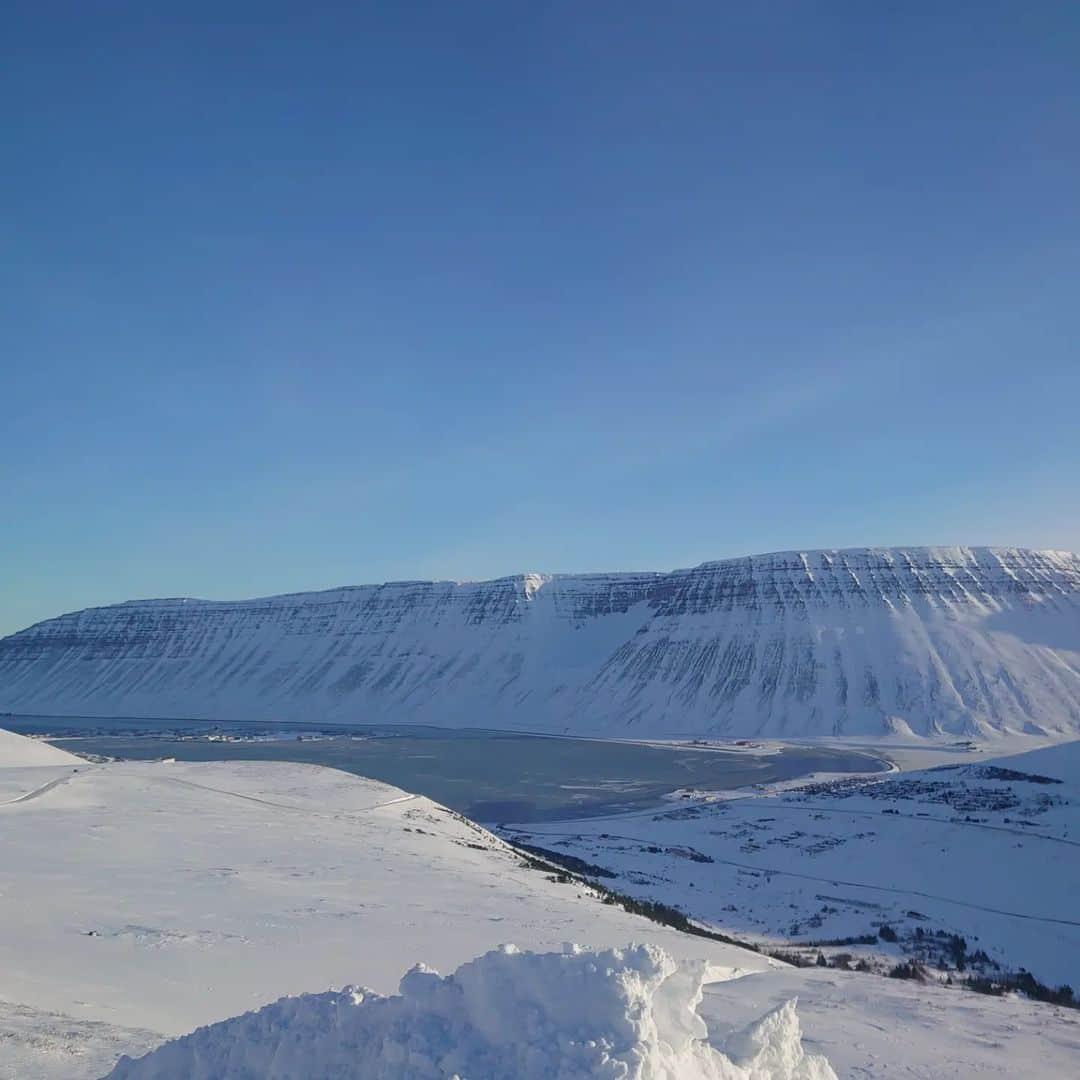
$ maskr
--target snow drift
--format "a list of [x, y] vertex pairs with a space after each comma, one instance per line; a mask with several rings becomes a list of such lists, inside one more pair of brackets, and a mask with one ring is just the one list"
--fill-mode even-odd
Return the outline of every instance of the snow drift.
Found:
[[402, 978], [399, 996], [387, 997], [355, 988], [283, 999], [260, 1010], [201, 1029], [136, 1060], [122, 1058], [107, 1080], [300, 1080], [435, 1080], [584, 1080], [597, 1077], [624, 1080], [837, 1080], [826, 1059], [804, 1053], [794, 1000], [778, 1007], [716, 1048], [705, 1041], [707, 1030], [696, 1010], [702, 995], [704, 963], [680, 964], [654, 945], [592, 952], [568, 945], [563, 953], [531, 954], [507, 945], [466, 964], [446, 979], [419, 965]]
[[588, 734], [679, 735], [699, 732], [786, 737], [890, 733], [984, 737], [1000, 731], [1068, 735], [1080, 734], [1080, 557], [1062, 552], [988, 548], [861, 549], [789, 552], [722, 561], [667, 573], [519, 576], [477, 583], [405, 582], [234, 602], [147, 600], [62, 615], [0, 640], [0, 709], [83, 715], [401, 722], [531, 729]]

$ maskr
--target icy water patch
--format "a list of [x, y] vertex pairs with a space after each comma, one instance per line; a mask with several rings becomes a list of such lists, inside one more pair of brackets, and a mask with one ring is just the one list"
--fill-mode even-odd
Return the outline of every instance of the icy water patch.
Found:
[[686, 789], [717, 791], [800, 778], [813, 773], [874, 772], [888, 767], [882, 759], [860, 751], [791, 747], [757, 753], [747, 748], [722, 750], [683, 744], [665, 745], [542, 736], [485, 730], [382, 725], [300, 729], [297, 725], [235, 724], [117, 719], [10, 717], [4, 723], [23, 734], [49, 735], [54, 744], [75, 753], [139, 760], [171, 758], [187, 761], [286, 761], [322, 765], [369, 777], [431, 798], [478, 821], [489, 824], [507, 821], [522, 823], [592, 817], [660, 806], [673, 792]]

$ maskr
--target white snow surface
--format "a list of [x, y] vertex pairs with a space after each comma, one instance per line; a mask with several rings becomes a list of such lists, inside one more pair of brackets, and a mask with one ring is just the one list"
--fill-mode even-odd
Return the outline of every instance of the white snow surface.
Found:
[[0, 728], [0, 769], [9, 769], [15, 767], [43, 767], [76, 764], [81, 760], [76, 756], [43, 741], [32, 739]]
[[138, 601], [62, 615], [0, 640], [0, 708], [24, 712], [221, 719], [356, 720], [480, 726], [641, 737], [711, 732], [733, 736], [959, 735], [979, 739], [1010, 732], [1066, 738], [1080, 733], [1080, 555], [1010, 548], [940, 547], [799, 551], [732, 559], [668, 573], [521, 575], [485, 582], [403, 582], [233, 602], [174, 599]]
[[[964, 936], [972, 953], [980, 949], [1002, 970], [1025, 968], [1049, 986], [1080, 984], [1080, 740], [1002, 758], [961, 750], [944, 766], [884, 775], [833, 778], [724, 793], [685, 792], [664, 810], [639, 811], [601, 818], [502, 827], [499, 832], [511, 839], [575, 857], [617, 873], [607, 884], [623, 892], [673, 905], [706, 924], [752, 942], [805, 947], [805, 959], [815, 960], [819, 942], [840, 942], [823, 952], [877, 961], [884, 970], [911, 956], [937, 969], [936, 932]], [[877, 939], [880, 926], [889, 925], [901, 939], [895, 944]], [[868, 935], [875, 941], [854, 946], [843, 939]]]
[[723, 1046], [726, 1033], [798, 995], [798, 1013], [806, 1044], [825, 1056], [842, 1080], [1064, 1080], [1080, 1074], [1080, 1018], [1075, 1010], [1032, 1004], [1017, 997], [995, 998], [928, 985], [835, 970], [789, 969], [708, 985], [699, 1011], [708, 1024], [711, 1039]]
[[78, 767], [0, 769], [0, 1079], [87, 1078], [107, 1073], [120, 1054], [251, 1009], [283, 996], [319, 992], [357, 979], [386, 994], [418, 957], [446, 971], [509, 940], [542, 951], [576, 939], [603, 948], [634, 941], [657, 945], [680, 960], [704, 959], [720, 971], [741, 973], [770, 966], [762, 957], [731, 946], [693, 939], [601, 902], [579, 887], [561, 884], [523, 866], [519, 857], [491, 834], [427, 799], [332, 769], [290, 764], [79, 763]]
[[681, 934], [600, 902], [590, 891], [526, 867], [495, 837], [428, 800], [335, 770], [299, 765], [239, 763], [122, 763], [75, 766], [0, 770], [0, 1080], [90, 1080], [113, 1070], [122, 1053], [135, 1057], [174, 1037], [266, 1005], [286, 995], [319, 995], [358, 979], [389, 995], [418, 958], [449, 972], [507, 941], [543, 953], [575, 940], [602, 951], [635, 942], [658, 947], [679, 963], [708, 965], [701, 1008], [713, 1047], [747, 1068], [730, 1037], [796, 996], [807, 1053], [825, 1055], [840, 1076], [896, 1080], [992, 1077], [1056, 1080], [1076, 1073], [1080, 1036], [1076, 1011], [839, 971], [790, 969], [735, 946]]
[[299, 1080], [423, 1080], [454, 1077], [486, 1080], [837, 1080], [825, 1058], [805, 1053], [793, 999], [728, 1037], [723, 1051], [708, 1045], [706, 1025], [697, 1013], [705, 970], [703, 962], [679, 964], [657, 947], [639, 946], [598, 951], [569, 946], [560, 953], [536, 954], [506, 946], [463, 965], [448, 978], [419, 965], [403, 976], [397, 996], [387, 997], [355, 988], [283, 999], [260, 1010], [201, 1029], [136, 1060], [123, 1058], [108, 1080]]

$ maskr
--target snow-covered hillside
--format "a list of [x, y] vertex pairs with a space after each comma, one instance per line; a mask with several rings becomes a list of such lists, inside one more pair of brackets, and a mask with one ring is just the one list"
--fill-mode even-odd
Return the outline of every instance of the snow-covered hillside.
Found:
[[[333, 770], [299, 765], [132, 763], [80, 764], [76, 767], [0, 770], [5, 796], [0, 811], [0, 1080], [86, 1080], [109, 1073], [123, 1053], [136, 1058], [173, 1036], [256, 1009], [287, 995], [319, 994], [359, 981], [387, 995], [419, 960], [447, 973], [506, 942], [549, 954], [570, 940], [601, 950], [637, 942], [655, 946], [713, 978], [699, 1007], [712, 1043], [742, 1068], [753, 1046], [732, 1036], [796, 996], [807, 1052], [826, 1056], [840, 1077], [873, 1076], [877, 1080], [957, 1080], [975, 1075], [1053, 1080], [1073, 1073], [1079, 1046], [1076, 1011], [833, 970], [795, 970], [735, 946], [677, 932], [603, 902], [581, 885], [529, 867], [498, 839], [428, 800]], [[610, 996], [594, 991], [596, 1034], [610, 1034]], [[495, 1005], [542, 992], [532, 977], [502, 991]], [[791, 1017], [781, 1010], [771, 1026], [791, 1061]]]
[[0, 770], [0, 1079], [92, 1077], [106, 1073], [121, 1051], [139, 1053], [163, 1038], [266, 1004], [285, 994], [319, 992], [359, 980], [384, 994], [394, 991], [403, 971], [420, 959], [446, 972], [505, 941], [540, 950], [558, 950], [566, 940], [608, 947], [634, 941], [655, 944], [682, 961], [698, 958], [741, 971], [768, 968], [766, 959], [728, 945], [690, 938], [600, 902], [525, 865], [501, 841], [430, 800], [335, 770], [303, 765], [139, 763], [91, 765], [81, 760], [75, 767]]
[[622, 892], [676, 906], [707, 924], [811, 962], [847, 957], [840, 966], [868, 965], [881, 972], [910, 960], [959, 980], [973, 976], [996, 980], [1024, 968], [1048, 987], [1080, 986], [1080, 749], [1080, 740], [1013, 756], [944, 766], [883, 777], [840, 778], [776, 789], [719, 793], [683, 792], [668, 809], [585, 820], [504, 828], [504, 836], [613, 872], [601, 881]]
[[999, 732], [1080, 733], [1080, 557], [1069, 553], [981, 548], [917, 548], [792, 552], [728, 560], [670, 573], [512, 577], [484, 583], [408, 582], [237, 602], [154, 599], [83, 611], [46, 621], [0, 641], [0, 708], [23, 712], [301, 720], [404, 721], [630, 735], [712, 733], [790, 737], [905, 732], [978, 736]]
[[80, 759], [69, 753], [44, 741], [32, 739], [4, 730], [0, 730], [0, 768], [7, 769], [14, 767], [44, 767], [78, 763]]

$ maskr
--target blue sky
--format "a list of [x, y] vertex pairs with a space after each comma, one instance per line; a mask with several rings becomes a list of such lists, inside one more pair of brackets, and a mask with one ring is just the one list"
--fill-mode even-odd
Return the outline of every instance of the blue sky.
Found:
[[143, 596], [235, 597], [397, 578], [494, 576], [519, 571], [666, 568], [755, 551], [859, 544], [994, 543], [1080, 549], [1080, 123], [1080, 13], [1060, 4], [232, 3], [15, 3], [6, 22], [2, 74], [6, 164], [1, 174], [4, 358], [0, 365], [0, 633], [73, 608]]

